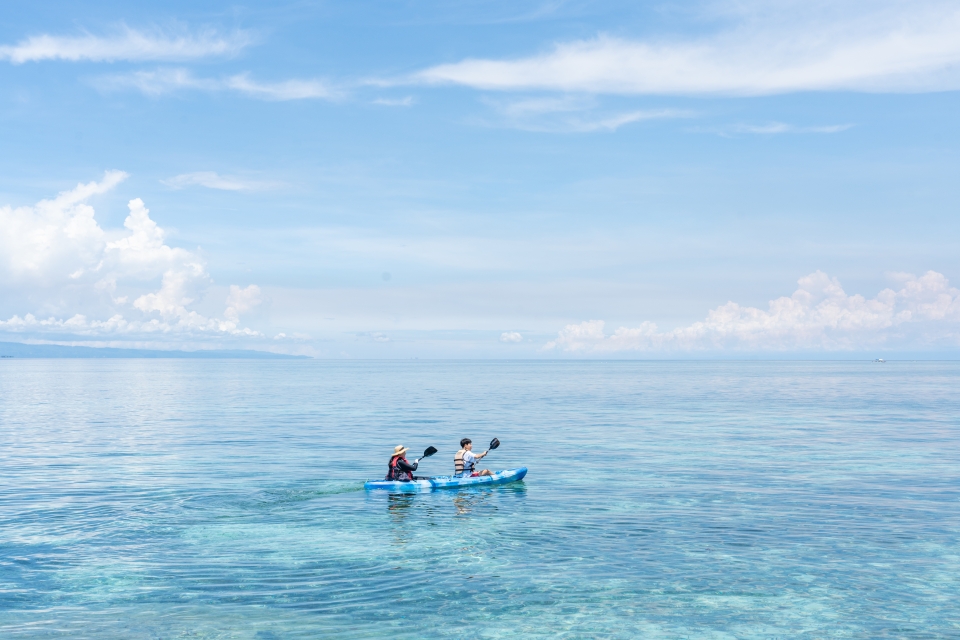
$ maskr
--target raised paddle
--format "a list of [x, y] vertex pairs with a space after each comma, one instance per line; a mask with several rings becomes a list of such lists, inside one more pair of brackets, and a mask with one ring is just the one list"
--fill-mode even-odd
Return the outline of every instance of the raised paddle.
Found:
[[[424, 458], [429, 457], [433, 455], [438, 452], [437, 448], [433, 446], [429, 446], [424, 452], [422, 457], [415, 460], [417, 464]], [[428, 479], [428, 477], [421, 477], [413, 476], [413, 480], [424, 479]]]
[[490, 443], [488, 450], [492, 450], [496, 449], [500, 446], [500, 442], [497, 438], [493, 438]]
[[424, 452], [422, 457], [416, 460], [418, 461], [424, 458], [429, 457], [433, 455], [438, 452], [437, 447], [429, 446]]

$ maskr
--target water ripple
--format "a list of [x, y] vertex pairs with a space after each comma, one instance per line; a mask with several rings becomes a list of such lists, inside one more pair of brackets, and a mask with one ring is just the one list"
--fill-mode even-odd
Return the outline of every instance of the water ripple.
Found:
[[[826, 637], [958, 637], [960, 631], [960, 398], [960, 365], [951, 363], [412, 363], [53, 361], [9, 361], [0, 366], [0, 629], [8, 638], [369, 638], [445, 638]], [[423, 462], [423, 473], [448, 473], [460, 437], [504, 441], [482, 466], [530, 468], [524, 483], [407, 496], [363, 492], [363, 479], [383, 476], [386, 459], [396, 443], [442, 450]]]

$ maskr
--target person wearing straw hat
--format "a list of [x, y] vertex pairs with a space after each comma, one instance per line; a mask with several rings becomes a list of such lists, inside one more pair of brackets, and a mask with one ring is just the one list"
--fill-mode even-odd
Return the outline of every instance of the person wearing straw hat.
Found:
[[410, 481], [414, 479], [413, 472], [418, 468], [419, 459], [415, 460], [412, 464], [406, 460], [405, 454], [409, 449], [401, 445], [397, 445], [390, 460], [386, 480], [406, 482]]

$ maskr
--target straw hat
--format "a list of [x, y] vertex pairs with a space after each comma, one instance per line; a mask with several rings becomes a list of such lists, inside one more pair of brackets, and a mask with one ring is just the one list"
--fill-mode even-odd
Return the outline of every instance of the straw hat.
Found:
[[397, 445], [394, 449], [393, 457], [394, 456], [401, 455], [407, 451], [410, 450], [402, 445]]

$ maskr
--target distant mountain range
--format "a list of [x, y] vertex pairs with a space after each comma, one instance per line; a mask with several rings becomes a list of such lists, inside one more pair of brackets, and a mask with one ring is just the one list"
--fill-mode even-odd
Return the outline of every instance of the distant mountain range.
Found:
[[309, 359], [309, 357], [250, 350], [204, 350], [192, 351], [131, 349], [117, 348], [102, 348], [40, 344], [29, 344], [0, 342], [0, 358], [175, 358], [198, 359]]

